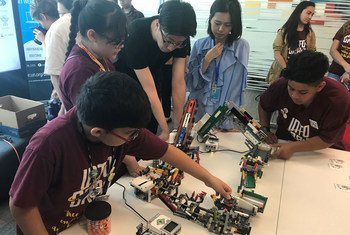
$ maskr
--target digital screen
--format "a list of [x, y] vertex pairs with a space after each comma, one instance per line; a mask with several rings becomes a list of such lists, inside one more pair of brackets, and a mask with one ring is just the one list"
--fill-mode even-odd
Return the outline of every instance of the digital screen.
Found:
[[165, 231], [171, 232], [179, 225], [175, 222], [172, 221], [170, 222], [163, 228]]
[[12, 2], [11, 0], [0, 0], [0, 51], [2, 55], [0, 62], [0, 73], [8, 71], [17, 70], [21, 68], [19, 52], [16, 33]]

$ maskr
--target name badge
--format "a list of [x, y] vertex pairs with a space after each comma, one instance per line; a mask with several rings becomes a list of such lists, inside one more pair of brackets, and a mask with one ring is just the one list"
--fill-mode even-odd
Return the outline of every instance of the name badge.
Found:
[[219, 87], [215, 84], [213, 84], [211, 91], [211, 96], [210, 98], [213, 103], [219, 102], [220, 101], [221, 91], [221, 87]]

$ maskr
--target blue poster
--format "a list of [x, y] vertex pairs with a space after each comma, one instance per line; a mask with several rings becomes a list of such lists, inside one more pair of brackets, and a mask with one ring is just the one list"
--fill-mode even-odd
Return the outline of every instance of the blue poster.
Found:
[[34, 40], [33, 29], [38, 26], [39, 26], [38, 22], [33, 20], [30, 15], [30, 5], [33, 0], [18, 0], [18, 8], [20, 20], [23, 47], [24, 49], [26, 69], [27, 73], [29, 88], [31, 99], [36, 100], [46, 100], [50, 99], [50, 95], [52, 90], [51, 82], [49, 76], [44, 75], [45, 56], [44, 47], [35, 43]]
[[11, 0], [0, 0], [0, 52], [7, 56], [0, 60], [0, 73], [21, 69], [20, 59], [16, 33], [14, 16], [13, 12], [13, 8]]

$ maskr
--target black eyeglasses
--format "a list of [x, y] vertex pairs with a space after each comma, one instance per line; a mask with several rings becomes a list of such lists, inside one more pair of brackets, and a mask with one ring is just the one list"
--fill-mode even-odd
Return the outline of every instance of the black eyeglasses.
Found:
[[124, 44], [124, 39], [114, 39], [108, 36], [103, 34], [99, 34], [99, 35], [107, 40], [107, 42], [106, 43], [114, 46], [118, 46], [118, 47]]
[[134, 141], [138, 136], [140, 131], [140, 129], [135, 129], [135, 131], [131, 133], [131, 135], [127, 138], [123, 137], [116, 133], [112, 131], [110, 131], [110, 135], [111, 134], [127, 143], [128, 142]]
[[182, 48], [186, 46], [187, 44], [187, 39], [181, 42], [174, 42], [168, 39], [167, 38], [168, 35], [164, 35], [163, 31], [160, 26], [159, 30], [160, 30], [163, 42], [166, 46], [171, 46], [175, 48]]

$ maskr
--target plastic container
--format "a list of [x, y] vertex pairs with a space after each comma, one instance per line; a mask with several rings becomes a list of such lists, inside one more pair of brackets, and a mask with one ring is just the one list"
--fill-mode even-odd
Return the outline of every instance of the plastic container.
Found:
[[110, 217], [111, 211], [111, 206], [108, 202], [104, 201], [92, 201], [87, 207], [85, 211], [85, 216], [87, 219], [87, 227], [88, 235], [106, 235], [110, 234], [111, 230], [111, 221]]

